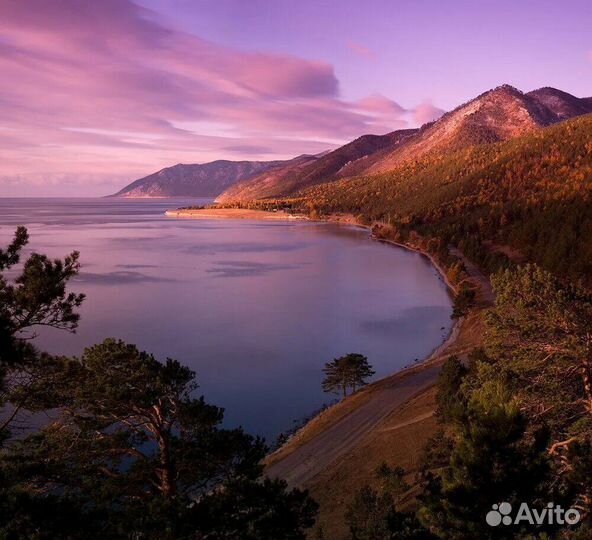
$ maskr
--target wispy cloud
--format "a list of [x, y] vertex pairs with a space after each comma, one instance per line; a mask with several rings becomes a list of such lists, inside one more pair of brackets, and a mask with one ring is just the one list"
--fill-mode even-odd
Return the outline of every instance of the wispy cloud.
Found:
[[[63, 0], [58, 4], [41, 0], [22, 2], [3, 2], [0, 25], [0, 158], [2, 165], [0, 189], [3, 193], [23, 183], [36, 182], [105, 183], [121, 183], [122, 177], [133, 177], [179, 161], [194, 162], [220, 158], [244, 157], [249, 149], [255, 158], [287, 157], [302, 152], [315, 153], [365, 133], [392, 130], [406, 125], [405, 110], [392, 100], [376, 95], [352, 103], [341, 98], [333, 65], [283, 54], [245, 51], [229, 48], [162, 25], [152, 12], [127, 0], [102, 0], [98, 2]], [[416, 114], [423, 118], [424, 109]]]
[[401, 128], [406, 127], [408, 123], [409, 111], [396, 102], [380, 94], [375, 94], [358, 100], [354, 105], [357, 110], [374, 117], [374, 121], [376, 125], [377, 131], [382, 133]]
[[370, 60], [376, 60], [376, 54], [371, 49], [364, 45], [360, 43], [355, 41], [349, 40], [347, 43], [348, 48], [356, 55], [362, 58]]

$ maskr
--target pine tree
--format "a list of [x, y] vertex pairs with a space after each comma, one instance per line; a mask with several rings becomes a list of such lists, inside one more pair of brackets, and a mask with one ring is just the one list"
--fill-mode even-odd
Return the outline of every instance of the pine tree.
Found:
[[76, 310], [84, 299], [84, 295], [65, 291], [68, 282], [79, 273], [79, 253], [73, 252], [63, 260], [52, 260], [44, 255], [34, 253], [29, 256], [14, 279], [8, 279], [4, 273], [9, 270], [16, 270], [20, 262], [22, 250], [28, 244], [29, 236], [25, 227], [18, 227], [13, 240], [5, 250], [0, 249], [0, 408], [11, 402], [10, 412], [3, 411], [0, 427], [0, 444], [10, 436], [10, 429], [22, 408], [35, 408], [36, 397], [29, 387], [43, 375], [51, 361], [49, 357], [40, 353], [31, 343], [36, 327], [47, 326], [73, 332], [77, 327], [79, 316]]
[[285, 482], [263, 478], [261, 462], [266, 452], [263, 441], [249, 436], [240, 429], [222, 429], [223, 410], [195, 396], [196, 385], [193, 371], [171, 359], [162, 364], [152, 356], [120, 341], [108, 339], [104, 343], [88, 348], [80, 359], [62, 359], [62, 376], [55, 386], [56, 399], [61, 399], [62, 414], [39, 432], [12, 444], [3, 457], [0, 470], [14, 487], [12, 493], [28, 494], [29, 505], [22, 510], [16, 509], [0, 535], [22, 522], [44, 530], [44, 538], [61, 538], [63, 523], [42, 510], [48, 500], [50, 508], [68, 507], [78, 538], [126, 539], [132, 535], [148, 539], [204, 538], [246, 540], [304, 540], [305, 529], [313, 525], [317, 507], [305, 492], [287, 489]]
[[519, 404], [499, 381], [486, 382], [471, 394], [464, 413], [460, 415], [448, 466], [440, 476], [429, 475], [425, 493], [420, 497], [422, 505], [419, 515], [424, 525], [442, 539], [465, 540], [495, 538], [519, 538], [520, 529], [515, 527], [510, 530], [499, 530], [488, 526], [484, 519], [493, 504], [504, 501], [514, 504], [526, 501], [532, 504], [546, 504], [544, 487], [549, 469], [545, 448], [546, 440], [541, 437], [528, 441], [523, 440], [526, 429], [526, 422], [520, 411]]
[[368, 486], [363, 486], [355, 495], [347, 510], [345, 518], [350, 531], [352, 540], [375, 540], [382, 539], [387, 540], [394, 537], [390, 531], [390, 523], [395, 520], [395, 511], [393, 497], [389, 493], [380, 494], [375, 490]]
[[468, 372], [468, 370], [459, 359], [457, 356], [453, 355], [447, 359], [443, 365], [438, 377], [436, 400], [436, 416], [440, 421], [445, 423], [453, 421], [456, 418], [464, 411], [464, 396], [461, 390], [461, 386], [464, 379]]
[[322, 389], [326, 392], [342, 393], [343, 397], [346, 397], [348, 388], [351, 388], [353, 392], [358, 388], [367, 384], [367, 379], [376, 373], [375, 372], [365, 356], [355, 353], [349, 354], [335, 359], [331, 362], [325, 364], [323, 371], [325, 374], [325, 378], [322, 383]]
[[586, 461], [585, 450], [592, 448], [592, 294], [580, 285], [561, 280], [536, 265], [528, 265], [499, 273], [493, 277], [492, 282], [496, 295], [495, 309], [489, 313], [487, 343], [490, 355], [496, 359], [496, 370], [507, 373], [508, 379], [512, 380], [525, 411], [538, 424], [548, 427], [552, 434], [548, 453], [555, 458], [557, 480], [569, 484], [563, 486], [566, 491], [578, 486], [572, 504], [580, 506], [588, 513], [592, 508], [592, 484], [586, 475], [576, 481], [572, 471], [575, 465], [571, 460], [577, 458], [580, 464]]

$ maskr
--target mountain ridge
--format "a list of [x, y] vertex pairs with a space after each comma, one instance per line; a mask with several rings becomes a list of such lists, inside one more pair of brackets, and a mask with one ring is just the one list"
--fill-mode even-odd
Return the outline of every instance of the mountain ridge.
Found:
[[524, 93], [512, 86], [506, 84], [487, 91], [446, 113], [421, 132], [403, 148], [395, 149], [390, 155], [374, 164], [367, 172], [384, 172], [393, 168], [401, 162], [418, 159], [430, 153], [439, 152], [447, 152], [470, 146], [498, 142], [522, 135], [533, 130], [559, 121], [558, 116], [541, 100]]
[[[592, 112], [592, 98], [578, 98], [566, 92], [549, 87], [545, 87], [525, 93], [506, 83], [488, 91], [446, 113], [438, 120], [425, 124], [420, 129], [396, 131], [379, 137], [383, 143], [377, 147], [360, 153], [356, 158], [342, 165], [338, 170], [327, 169], [311, 179], [306, 170], [290, 170], [289, 164], [282, 171], [282, 175], [274, 180], [266, 173], [238, 182], [219, 196], [217, 202], [229, 203], [268, 198], [288, 196], [312, 185], [335, 181], [341, 178], [386, 172], [400, 166], [406, 162], [415, 161], [429, 155], [442, 154], [477, 145], [494, 143], [511, 139], [564, 120]], [[328, 156], [347, 153], [348, 147], [369, 136], [364, 136], [333, 151]], [[405, 132], [405, 137], [395, 136]], [[316, 165], [309, 165], [310, 169], [314, 169]]]
[[396, 131], [383, 135], [364, 135], [334, 150], [316, 157], [305, 163], [299, 162], [292, 164], [288, 162], [285, 167], [266, 172], [249, 179], [238, 182], [215, 200], [222, 203], [255, 198], [273, 197], [286, 194], [321, 182], [346, 176], [349, 172], [348, 167], [369, 155], [385, 147], [399, 144], [418, 130], [409, 129]]
[[132, 182], [110, 197], [133, 198], [171, 197], [215, 197], [236, 182], [260, 173], [271, 168], [281, 166], [285, 161], [245, 161], [217, 160], [202, 164], [177, 164], [160, 170]]

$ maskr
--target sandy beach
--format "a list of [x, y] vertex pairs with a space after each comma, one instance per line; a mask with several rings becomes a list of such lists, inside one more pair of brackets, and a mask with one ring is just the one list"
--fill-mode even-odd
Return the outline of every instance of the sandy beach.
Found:
[[281, 211], [273, 212], [261, 210], [228, 208], [205, 208], [203, 209], [173, 209], [165, 211], [165, 215], [172, 217], [177, 217], [199, 219], [232, 219], [255, 220], [307, 220], [308, 218], [303, 215], [296, 215]]

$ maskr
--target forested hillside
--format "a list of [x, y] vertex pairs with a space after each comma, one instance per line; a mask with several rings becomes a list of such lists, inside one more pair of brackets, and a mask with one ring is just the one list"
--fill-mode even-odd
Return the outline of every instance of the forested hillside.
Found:
[[500, 143], [476, 146], [450, 154], [443, 154], [408, 163], [390, 172], [354, 178], [317, 186], [301, 192], [293, 204], [297, 208], [312, 208], [324, 214], [339, 212], [354, 213], [369, 221], [382, 220], [392, 225], [403, 235], [412, 230], [462, 245], [468, 254], [478, 255], [485, 245], [507, 251], [506, 245], [516, 249], [527, 259], [540, 263], [551, 271], [572, 276], [592, 275], [592, 207], [589, 200], [592, 187], [592, 115], [587, 115], [529, 133], [524, 136]]
[[[592, 468], [592, 368], [589, 329], [592, 322], [592, 303], [589, 286], [592, 281], [592, 207], [589, 200], [592, 187], [592, 114], [547, 127], [508, 141], [477, 146], [408, 163], [384, 174], [361, 176], [303, 190], [296, 199], [280, 202], [315, 216], [351, 212], [364, 224], [383, 222], [374, 228], [376, 234], [409, 243], [437, 255], [450, 256], [448, 246], [457, 245], [462, 253], [490, 272], [496, 304], [486, 311], [475, 306], [476, 314], [484, 323], [478, 346], [461, 355], [448, 357], [439, 377], [434, 408], [440, 430], [428, 441], [418, 471], [402, 470], [398, 461], [383, 464], [352, 497], [343, 516], [353, 539], [374, 538], [452, 539], [499, 538], [530, 540], [591, 538], [592, 490], [589, 479]], [[499, 506], [491, 501], [504, 501], [507, 514], [525, 501], [533, 508], [570, 508], [572, 521], [548, 520], [541, 526], [515, 521], [506, 529], [492, 527], [486, 519]], [[417, 496], [410, 512], [406, 512], [401, 477], [414, 478]], [[450, 276], [458, 263], [446, 264]]]

